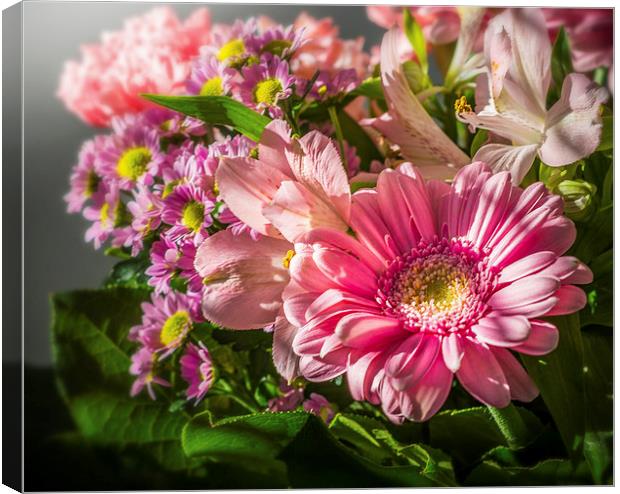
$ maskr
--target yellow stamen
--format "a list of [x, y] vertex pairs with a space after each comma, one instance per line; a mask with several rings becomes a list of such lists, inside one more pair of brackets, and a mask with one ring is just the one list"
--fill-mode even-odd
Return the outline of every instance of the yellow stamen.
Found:
[[191, 330], [192, 326], [191, 319], [187, 311], [177, 311], [166, 320], [160, 332], [160, 340], [163, 345], [167, 346], [175, 342], [184, 336], [188, 332]]
[[204, 221], [204, 205], [196, 201], [191, 201], [184, 206], [182, 214], [182, 221], [183, 225], [195, 232], [199, 231]]
[[288, 269], [290, 265], [290, 262], [295, 255], [295, 251], [293, 250], [288, 250], [285, 256], [283, 257], [282, 262], [282, 266], [286, 269]]
[[459, 114], [466, 113], [470, 113], [472, 112], [472, 108], [467, 102], [467, 100], [465, 96], [461, 96], [460, 98], [455, 101], [454, 108], [456, 113]]
[[253, 93], [254, 101], [258, 104], [262, 103], [272, 105], [276, 102], [277, 96], [283, 89], [279, 80], [274, 78], [268, 78], [258, 83], [254, 89]]
[[126, 149], [119, 159], [117, 165], [117, 171], [120, 176], [134, 181], [146, 172], [148, 164], [152, 158], [151, 152], [146, 147], [140, 146], [139, 146]]
[[223, 88], [222, 81], [221, 77], [217, 76], [211, 79], [207, 80], [203, 85], [200, 91], [200, 96], [220, 96], [224, 93]]
[[217, 59], [220, 61], [224, 61], [229, 59], [229, 58], [241, 56], [245, 51], [245, 47], [242, 39], [233, 39], [221, 47], [217, 55]]

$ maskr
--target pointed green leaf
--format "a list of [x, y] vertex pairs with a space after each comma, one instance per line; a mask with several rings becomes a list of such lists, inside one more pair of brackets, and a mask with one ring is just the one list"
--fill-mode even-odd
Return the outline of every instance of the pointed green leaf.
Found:
[[567, 34], [562, 26], [557, 36], [553, 47], [551, 65], [553, 80], [559, 90], [562, 86], [564, 80], [567, 75], [573, 72], [570, 43]]
[[426, 41], [422, 30], [419, 24], [415, 20], [410, 11], [409, 8], [403, 8], [403, 15], [405, 33], [410, 43], [422, 69], [426, 75], [428, 72], [428, 60], [426, 46]]
[[153, 102], [181, 113], [201, 120], [212, 125], [222, 125], [229, 126], [256, 142], [260, 140], [264, 127], [272, 120], [248, 108], [244, 105], [227, 96], [169, 96], [146, 94], [142, 96]]

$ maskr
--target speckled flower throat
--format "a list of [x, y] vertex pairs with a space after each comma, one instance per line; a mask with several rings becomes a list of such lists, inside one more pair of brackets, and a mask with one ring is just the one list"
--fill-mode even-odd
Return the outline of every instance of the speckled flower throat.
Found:
[[406, 329], [414, 332], [425, 331], [443, 334], [456, 331], [465, 331], [486, 313], [486, 301], [492, 293], [498, 276], [495, 270], [488, 266], [486, 256], [468, 242], [460, 239], [441, 239], [429, 243], [422, 242], [408, 254], [395, 258], [379, 280], [377, 299], [386, 314], [400, 319]]

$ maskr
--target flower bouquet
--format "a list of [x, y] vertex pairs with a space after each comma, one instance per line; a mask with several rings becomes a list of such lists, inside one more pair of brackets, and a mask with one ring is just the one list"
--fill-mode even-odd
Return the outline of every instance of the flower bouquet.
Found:
[[218, 25], [203, 8], [181, 22], [169, 8], [157, 8], [83, 50], [81, 61], [66, 63], [58, 94], [69, 110], [102, 131], [81, 148], [66, 199], [70, 212], [81, 213], [91, 223], [84, 238], [119, 260], [101, 288], [54, 295], [53, 346], [59, 386], [82, 442], [120, 457], [119, 476], [133, 470], [140, 488], [449, 486], [587, 484], [612, 483], [612, 349], [613, 83], [611, 10], [504, 9], [368, 6], [368, 17], [387, 29], [380, 44], [365, 53], [363, 39], [343, 40], [332, 21], [302, 14], [288, 27], [262, 17]]

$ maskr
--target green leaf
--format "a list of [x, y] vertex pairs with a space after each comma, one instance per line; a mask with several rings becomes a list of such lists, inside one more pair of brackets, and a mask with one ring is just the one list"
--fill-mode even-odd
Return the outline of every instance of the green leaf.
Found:
[[591, 482], [588, 475], [587, 466], [582, 462], [576, 469], [569, 460], [551, 459], [542, 462], [532, 467], [507, 467], [491, 461], [485, 461], [473, 470], [466, 480], [464, 485], [471, 486], [534, 486], [587, 484]]
[[[487, 407], [475, 407], [467, 409], [443, 411], [434, 416], [429, 422], [430, 428], [430, 445], [446, 452], [465, 465], [472, 465], [487, 452], [498, 446], [508, 446], [508, 442], [489, 411]], [[528, 443], [535, 439], [542, 430], [542, 425], [535, 415], [525, 409], [514, 407], [527, 427], [529, 436], [522, 441]]]
[[613, 148], [613, 115], [607, 115], [602, 117], [603, 127], [601, 135], [601, 139], [596, 151], [604, 151], [609, 150]]
[[566, 32], [562, 26], [557, 36], [553, 47], [552, 54], [551, 67], [553, 80], [558, 90], [561, 88], [564, 80], [567, 75], [573, 72], [570, 43]]
[[368, 182], [361, 181], [357, 182], [350, 182], [350, 186], [351, 192], [352, 194], [356, 192], [361, 189], [368, 188], [372, 189], [376, 187], [376, 182]]
[[428, 72], [428, 60], [426, 47], [426, 43], [423, 32], [419, 24], [415, 20], [408, 8], [403, 9], [404, 30], [422, 69], [426, 75]]
[[382, 161], [383, 157], [376, 147], [374, 143], [370, 137], [354, 119], [343, 109], [339, 109], [337, 113], [343, 134], [345, 140], [352, 146], [356, 148], [357, 154], [361, 161], [361, 170], [368, 171], [371, 160], [378, 160]]
[[586, 418], [584, 444], [584, 455], [590, 467], [594, 480], [597, 484], [610, 483], [612, 479], [611, 475], [613, 430], [613, 343], [612, 332], [607, 328], [598, 327], [582, 331], [584, 354], [584, 362], [585, 412]]
[[53, 307], [52, 342], [54, 360], [61, 393], [81, 434], [94, 444], [115, 448], [119, 452], [138, 449], [143, 454], [158, 462], [162, 469], [171, 471], [184, 470], [194, 465], [185, 458], [179, 440], [186, 418], [181, 413], [169, 413], [167, 405], [142, 397], [130, 398], [129, 392], [133, 379], [129, 374], [130, 354], [136, 346], [127, 340], [128, 329], [139, 322], [141, 317], [140, 303], [148, 297], [148, 291], [123, 288], [114, 288], [95, 291], [79, 291], [54, 295], [52, 299]]
[[580, 224], [577, 234], [577, 238], [571, 250], [571, 254], [575, 256], [582, 261], [588, 264], [595, 258], [612, 247], [613, 219], [613, 205], [610, 204], [601, 208], [591, 217], [587, 223]]
[[148, 282], [148, 278], [145, 272], [150, 265], [150, 261], [148, 257], [144, 256], [142, 257], [130, 258], [122, 261], [114, 265], [110, 273], [104, 281], [103, 285], [108, 288], [119, 287], [123, 287], [137, 289], [150, 289]]
[[542, 398], [550, 412], [563, 440], [565, 446], [571, 457], [576, 459], [580, 457], [583, 449], [583, 441], [585, 417], [584, 403], [583, 368], [583, 347], [578, 314], [548, 318], [559, 329], [560, 339], [557, 349], [545, 356], [538, 357], [523, 355], [521, 357], [530, 375], [538, 386]]
[[222, 125], [229, 126], [256, 142], [260, 140], [264, 127], [272, 120], [248, 108], [244, 105], [226, 96], [169, 96], [146, 94], [143, 97], [162, 106], [199, 119], [211, 125]]
[[356, 88], [348, 94], [355, 96], [364, 96], [370, 99], [375, 100], [385, 100], [382, 83], [380, 77], [370, 77], [365, 80]]
[[488, 138], [488, 131], [483, 129], [479, 129], [475, 135], [472, 141], [470, 151], [470, 155], [472, 158], [481, 147], [487, 142]]

